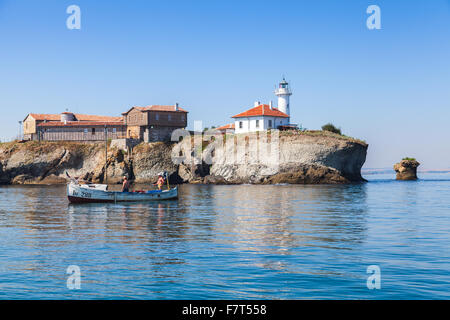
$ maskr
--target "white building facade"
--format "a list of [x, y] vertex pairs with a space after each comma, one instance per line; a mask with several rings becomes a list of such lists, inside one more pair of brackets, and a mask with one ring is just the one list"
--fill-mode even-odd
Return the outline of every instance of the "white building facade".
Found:
[[278, 126], [287, 125], [289, 124], [289, 118], [280, 117], [274, 116], [250, 116], [248, 117], [243, 117], [235, 118], [235, 133], [241, 133], [261, 131], [277, 128]]
[[289, 84], [283, 79], [280, 83], [275, 93], [278, 97], [278, 108], [273, 107], [271, 102], [268, 104], [261, 104], [259, 101], [255, 102], [254, 107], [246, 111], [231, 117], [235, 119], [235, 134], [262, 131], [270, 129], [277, 129], [281, 126], [288, 126], [290, 123], [290, 111], [289, 98], [292, 94], [289, 87]]

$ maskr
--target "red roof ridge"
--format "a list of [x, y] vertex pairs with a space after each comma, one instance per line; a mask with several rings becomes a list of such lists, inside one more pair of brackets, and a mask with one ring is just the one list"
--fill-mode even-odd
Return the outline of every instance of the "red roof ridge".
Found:
[[258, 116], [270, 116], [277, 117], [290, 118], [288, 117], [290, 116], [285, 113], [280, 111], [276, 108], [274, 107], [270, 108], [270, 106], [266, 104], [261, 104], [257, 106], [247, 110], [234, 116], [231, 117], [234, 118], [247, 117]]
[[235, 129], [235, 125], [234, 123], [231, 123], [227, 124], [217, 128], [214, 129], [216, 130], [222, 130], [231, 129]]
[[180, 112], [187, 113], [189, 112], [179, 106], [177, 111], [176, 109], [175, 111], [175, 105], [148, 105], [148, 106], [141, 107], [143, 106], [134, 106], [131, 108], [126, 112], [125, 112], [121, 114], [126, 114], [130, 112], [132, 109], [136, 109], [142, 111], [153, 111], [172, 112]]
[[[78, 121], [103, 121], [107, 122], [122, 121], [122, 117], [120, 116], [104, 116], [94, 115], [78, 114], [74, 114]], [[42, 121], [46, 120], [49, 121], [60, 121], [61, 119], [61, 114], [44, 114], [31, 113], [26, 116], [32, 116], [35, 120]], [[68, 112], [63, 112], [62, 114], [72, 114], [74, 113]]]
[[123, 121], [114, 121], [116, 122], [110, 121], [70, 121], [66, 122], [56, 121], [52, 121], [50, 122], [42, 123], [38, 125], [39, 127], [64, 126], [70, 126], [74, 127], [74, 126], [78, 127], [83, 126], [122, 126], [124, 125]]
[[61, 115], [59, 114], [45, 114], [31, 113], [27, 115], [27, 117], [30, 116], [34, 118], [36, 120], [55, 120], [53, 119], [59, 120], [61, 119]]

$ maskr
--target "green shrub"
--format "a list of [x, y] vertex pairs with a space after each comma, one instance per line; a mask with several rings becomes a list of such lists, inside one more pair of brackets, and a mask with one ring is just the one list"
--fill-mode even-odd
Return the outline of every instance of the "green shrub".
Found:
[[325, 131], [327, 131], [341, 135], [342, 135], [341, 130], [340, 128], [336, 128], [332, 123], [328, 123], [323, 126], [322, 125], [322, 130]]

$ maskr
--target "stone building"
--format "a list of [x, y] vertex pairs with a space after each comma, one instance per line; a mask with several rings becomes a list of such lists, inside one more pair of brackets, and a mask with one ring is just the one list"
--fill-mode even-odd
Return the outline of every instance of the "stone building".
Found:
[[120, 139], [125, 137], [126, 133], [126, 128], [122, 121], [115, 122], [85, 121], [79, 121], [59, 122], [54, 121], [50, 122], [42, 123], [38, 125], [38, 131], [39, 139], [43, 141], [78, 141], [82, 142], [89, 141], [104, 141], [108, 139]]
[[[67, 136], [68, 140], [78, 140], [82, 141], [89, 140], [97, 140], [99, 131], [99, 127], [107, 125], [111, 132], [115, 131], [116, 133], [123, 131], [122, 135], [125, 135], [125, 128], [123, 128], [123, 121], [122, 117], [115, 117], [79, 114], [74, 114], [69, 112], [65, 112], [61, 114], [36, 114], [32, 113], [27, 115], [23, 122], [24, 140], [45, 140], [45, 138], [50, 138], [53, 140], [66, 140], [62, 138]], [[91, 135], [84, 135], [86, 130], [91, 132]], [[80, 133], [76, 135], [77, 139], [74, 138], [75, 131], [76, 132]], [[63, 136], [61, 132], [67, 132], [67, 135]], [[92, 134], [93, 129], [97, 134]]]
[[122, 114], [124, 123], [127, 127], [127, 138], [132, 139], [141, 140], [145, 142], [163, 141], [167, 141], [171, 139], [171, 135], [174, 130], [181, 128], [186, 128], [187, 124], [187, 112], [176, 104], [171, 106], [163, 105], [153, 105], [145, 107], [141, 107], [137, 106], [133, 107], [128, 111]]
[[30, 114], [23, 120], [24, 140], [31, 140], [58, 141], [102, 141], [106, 139], [121, 139], [125, 140], [125, 145], [129, 141], [137, 142], [142, 141], [146, 142], [165, 141], [170, 140], [173, 131], [180, 128], [186, 128], [187, 124], [187, 112], [176, 104], [172, 106], [154, 105], [143, 107], [134, 107], [122, 114], [122, 117], [114, 117], [76, 114], [65, 112], [61, 114]]

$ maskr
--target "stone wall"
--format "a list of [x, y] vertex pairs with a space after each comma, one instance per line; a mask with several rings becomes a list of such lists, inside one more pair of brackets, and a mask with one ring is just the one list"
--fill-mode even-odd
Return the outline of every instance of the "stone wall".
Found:
[[111, 142], [110, 148], [115, 148], [120, 150], [127, 151], [131, 148], [132, 149], [133, 148], [140, 143], [140, 141], [136, 139], [130, 139], [126, 138], [128, 139], [113, 139]]
[[171, 140], [171, 136], [173, 131], [179, 128], [175, 127], [167, 126], [153, 126], [155, 127], [149, 129], [144, 136], [144, 141], [147, 142], [169, 141]]

